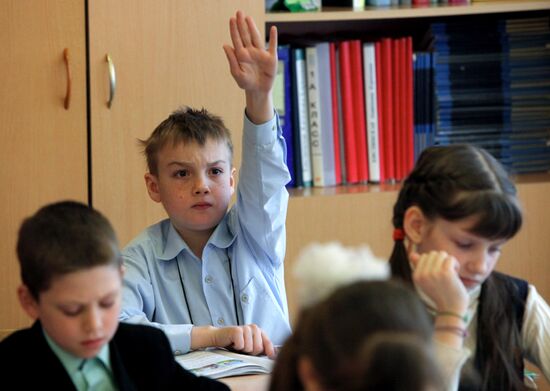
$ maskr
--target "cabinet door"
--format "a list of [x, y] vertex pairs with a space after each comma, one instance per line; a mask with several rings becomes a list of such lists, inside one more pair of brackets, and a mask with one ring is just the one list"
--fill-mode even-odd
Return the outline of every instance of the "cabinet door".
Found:
[[[179, 106], [204, 107], [223, 118], [232, 131], [236, 147], [236, 165], [240, 160], [240, 142], [244, 104], [244, 94], [235, 84], [230, 74], [222, 45], [230, 42], [229, 19], [238, 8], [253, 16], [263, 34], [265, 17], [263, 2], [255, 0], [223, 1], [185, 0], [119, 0], [115, 2], [107, 0], [95, 0], [89, 3], [90, 74], [92, 194], [92, 204], [108, 216], [114, 225], [122, 245], [150, 224], [166, 216], [160, 205], [154, 203], [147, 195], [143, 177], [147, 167], [136, 139], [146, 139], [156, 126]], [[111, 108], [106, 107], [109, 94], [109, 72], [105, 57], [109, 53], [116, 71], [116, 88]]]
[[[0, 146], [0, 182], [2, 186], [0, 193], [0, 238], [0, 332], [24, 326], [30, 322], [20, 309], [16, 297], [16, 288], [19, 283], [19, 269], [15, 253], [16, 237], [21, 221], [46, 203], [62, 199], [74, 199], [87, 202], [87, 159], [85, 55], [85, 9], [83, 0], [55, 0], [46, 2], [41, 0], [0, 1], [0, 111], [2, 139]], [[63, 108], [67, 85], [67, 73], [63, 53], [66, 47], [68, 51], [71, 80], [71, 97], [68, 109]]]

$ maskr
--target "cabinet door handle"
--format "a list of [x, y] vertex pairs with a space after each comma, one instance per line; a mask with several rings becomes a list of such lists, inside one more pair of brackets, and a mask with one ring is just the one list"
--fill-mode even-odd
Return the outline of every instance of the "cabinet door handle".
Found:
[[72, 81], [70, 64], [69, 59], [69, 53], [68, 48], [65, 48], [63, 52], [63, 56], [65, 64], [66, 70], [67, 85], [66, 86], [66, 93], [64, 101], [64, 107], [67, 111], [68, 110], [70, 106], [71, 94], [71, 87]]
[[114, 64], [110, 55], [108, 53], [106, 56], [106, 60], [108, 64], [109, 74], [109, 88], [110, 86], [109, 94], [109, 98], [107, 104], [107, 108], [111, 108], [115, 93], [116, 87], [116, 73]]

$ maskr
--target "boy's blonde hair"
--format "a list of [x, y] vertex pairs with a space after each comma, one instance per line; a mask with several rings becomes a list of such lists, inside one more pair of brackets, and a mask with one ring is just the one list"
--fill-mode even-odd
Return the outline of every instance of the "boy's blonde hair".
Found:
[[139, 140], [143, 148], [143, 152], [146, 157], [149, 172], [154, 175], [158, 175], [158, 152], [170, 141], [174, 146], [183, 143], [195, 142], [203, 147], [208, 139], [225, 142], [230, 154], [230, 162], [232, 162], [233, 152], [233, 146], [230, 132], [226, 127], [221, 118], [210, 113], [204, 108], [198, 110], [188, 107], [182, 107], [174, 112], [157, 126], [147, 140]]
[[17, 251], [22, 281], [26, 286], [35, 300], [39, 302], [39, 294], [49, 289], [53, 280], [57, 277], [70, 273], [99, 266], [109, 266], [120, 267], [122, 263], [119, 251], [118, 242], [114, 231], [108, 220], [97, 211], [82, 203], [71, 201], [64, 201], [47, 205], [39, 210], [32, 216], [24, 220], [19, 231], [17, 246]]

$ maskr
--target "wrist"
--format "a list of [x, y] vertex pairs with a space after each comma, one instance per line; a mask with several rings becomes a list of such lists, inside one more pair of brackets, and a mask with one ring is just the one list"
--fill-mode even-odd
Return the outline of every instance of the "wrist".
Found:
[[438, 325], [434, 327], [435, 332], [451, 333], [463, 339], [467, 337], [468, 336], [468, 332], [466, 328], [462, 327], [446, 325]]
[[191, 330], [191, 341], [190, 346], [191, 350], [194, 350], [202, 348], [214, 346], [215, 335], [216, 327], [210, 326], [194, 326]]
[[273, 105], [272, 101], [271, 94], [267, 94], [262, 92], [253, 93], [247, 91], [246, 96], [246, 114], [250, 121], [256, 125], [264, 123], [272, 119], [274, 114]]
[[449, 317], [461, 320], [462, 322], [467, 323], [469, 319], [469, 317], [466, 311], [457, 311], [443, 310], [441, 311], [436, 311], [435, 315], [439, 318], [440, 317]]

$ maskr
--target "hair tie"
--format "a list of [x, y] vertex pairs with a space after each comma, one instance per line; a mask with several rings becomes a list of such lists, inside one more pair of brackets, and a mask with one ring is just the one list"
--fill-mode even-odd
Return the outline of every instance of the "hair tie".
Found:
[[402, 228], [395, 228], [393, 232], [393, 240], [396, 241], [403, 241], [405, 237], [405, 236], [404, 232]]

